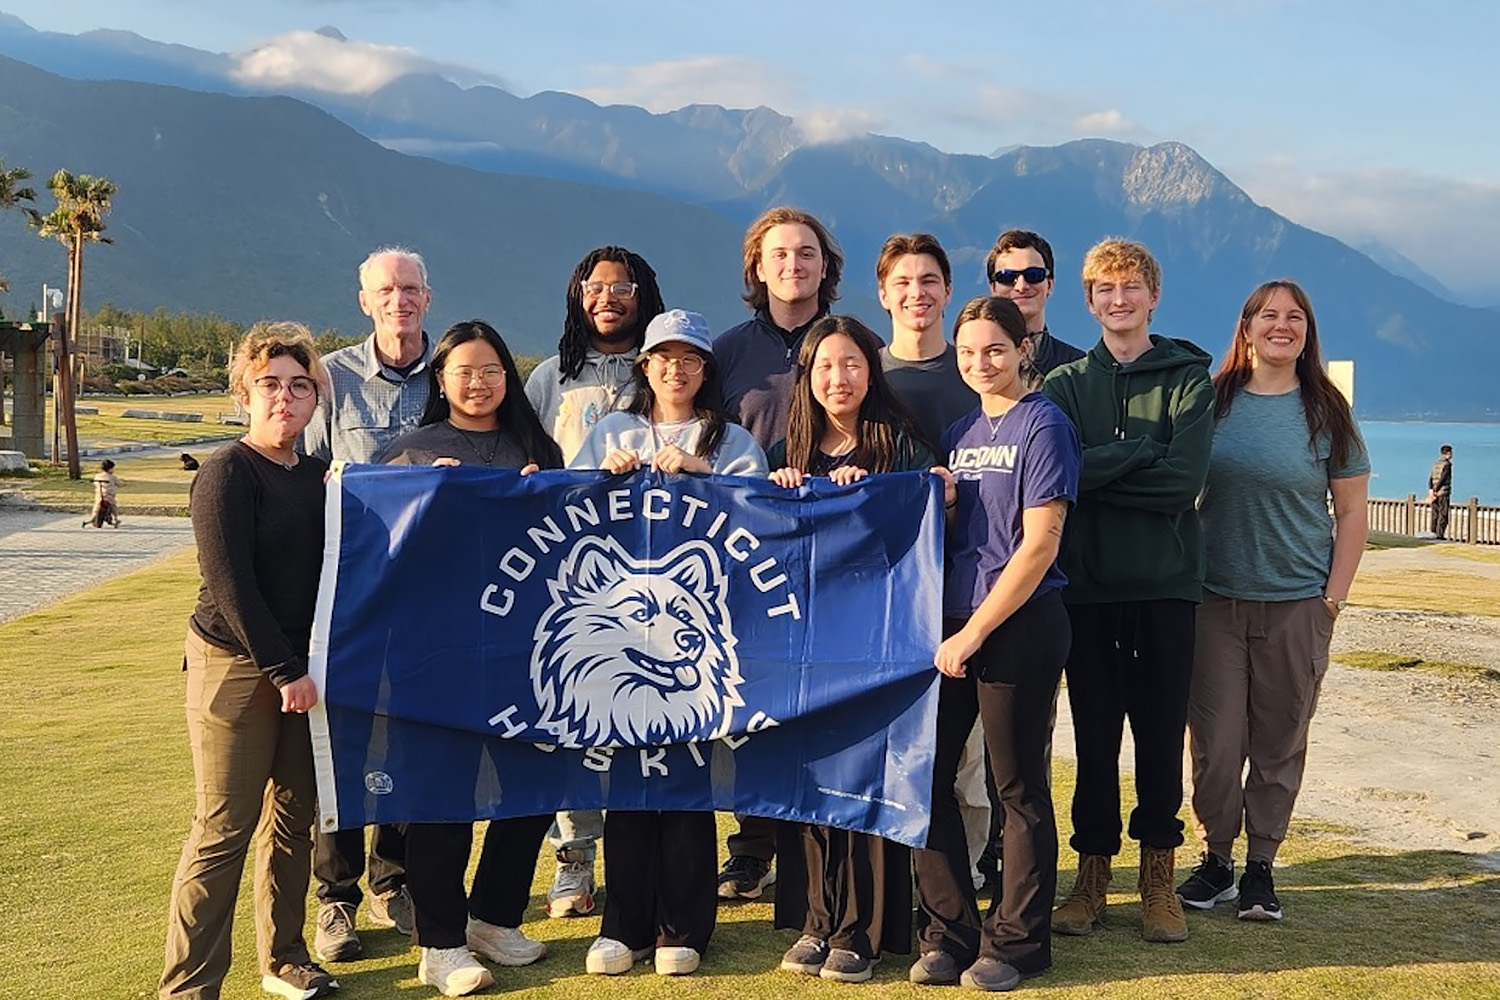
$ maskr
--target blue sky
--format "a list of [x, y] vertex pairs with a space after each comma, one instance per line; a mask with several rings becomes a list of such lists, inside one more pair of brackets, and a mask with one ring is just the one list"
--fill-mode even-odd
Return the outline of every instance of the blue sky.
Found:
[[[188, 0], [0, 0], [0, 8], [39, 29], [74, 33], [104, 26], [219, 52], [246, 53], [246, 74], [354, 89], [405, 67], [445, 67], [454, 77], [497, 83], [519, 94], [553, 89], [662, 111], [697, 102], [746, 107], [764, 104], [791, 115], [814, 137], [872, 131], [925, 141], [947, 151], [985, 153], [1013, 144], [1051, 144], [1086, 135], [1146, 143], [1169, 139], [1186, 142], [1262, 203], [1298, 221], [1355, 243], [1374, 237], [1402, 252], [1465, 298], [1500, 303], [1500, 91], [1500, 5], [1486, 0], [1361, 0], [1138, 0], [1130, 5], [1051, 0], [1027, 4], [958, 0], [805, 0], [777, 5], [689, 0], [633, 0], [608, 4], [583, 0], [265, 0], [226, 4]], [[332, 24], [358, 45], [329, 61], [314, 42], [288, 35]]]

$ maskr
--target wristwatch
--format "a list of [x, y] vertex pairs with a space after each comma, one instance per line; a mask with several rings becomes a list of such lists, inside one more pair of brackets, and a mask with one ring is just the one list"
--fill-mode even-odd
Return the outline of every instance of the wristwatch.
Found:
[[1322, 595], [1325, 602], [1335, 608], [1337, 612], [1342, 612], [1347, 607], [1348, 603], [1347, 599], [1342, 599], [1336, 601], [1328, 597], [1326, 593]]

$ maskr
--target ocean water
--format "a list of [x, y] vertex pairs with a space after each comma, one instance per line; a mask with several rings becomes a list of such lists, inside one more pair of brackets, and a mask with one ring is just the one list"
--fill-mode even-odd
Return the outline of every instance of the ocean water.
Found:
[[1420, 501], [1427, 493], [1427, 477], [1443, 443], [1453, 446], [1453, 504], [1466, 503], [1471, 496], [1486, 504], [1500, 504], [1500, 423], [1360, 421], [1360, 426], [1370, 454], [1372, 471], [1369, 496], [1398, 499], [1414, 493]]

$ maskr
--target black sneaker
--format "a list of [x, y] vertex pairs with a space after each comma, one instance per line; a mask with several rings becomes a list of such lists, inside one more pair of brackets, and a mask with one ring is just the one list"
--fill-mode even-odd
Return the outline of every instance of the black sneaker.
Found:
[[1283, 912], [1276, 895], [1270, 866], [1261, 861], [1248, 861], [1239, 883], [1239, 897], [1238, 916], [1240, 920], [1277, 921], [1283, 919]]
[[718, 877], [717, 892], [720, 899], [756, 899], [760, 897], [764, 888], [775, 882], [775, 874], [769, 862], [749, 856], [731, 856], [725, 862]]
[[872, 977], [874, 961], [848, 949], [835, 948], [830, 951], [819, 973], [821, 978], [836, 981], [852, 983], [866, 982]]
[[338, 982], [322, 968], [310, 961], [299, 965], [284, 964], [273, 974], [262, 975], [262, 988], [266, 992], [293, 1000], [309, 1000], [328, 995], [339, 988]]
[[803, 934], [793, 946], [784, 953], [780, 966], [781, 970], [817, 976], [829, 956], [829, 947], [826, 941], [813, 935]]
[[1232, 860], [1227, 862], [1212, 852], [1205, 852], [1200, 855], [1200, 863], [1193, 868], [1189, 878], [1175, 891], [1185, 906], [1206, 910], [1212, 909], [1218, 902], [1235, 900], [1240, 894], [1236, 887]]

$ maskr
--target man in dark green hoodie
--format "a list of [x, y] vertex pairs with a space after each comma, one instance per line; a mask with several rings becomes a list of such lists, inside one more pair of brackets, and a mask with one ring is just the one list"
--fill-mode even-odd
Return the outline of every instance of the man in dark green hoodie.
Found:
[[1069, 898], [1053, 912], [1053, 931], [1085, 935], [1102, 919], [1112, 857], [1121, 849], [1119, 759], [1124, 719], [1129, 718], [1135, 748], [1137, 804], [1130, 817], [1128, 835], [1141, 844], [1139, 883], [1143, 905], [1143, 936], [1149, 941], [1183, 941], [1189, 932], [1174, 888], [1173, 851], [1182, 844], [1182, 755], [1195, 634], [1195, 607], [1203, 592], [1204, 554], [1195, 504], [1208, 472], [1214, 395], [1205, 352], [1188, 342], [1150, 334], [1149, 323], [1160, 296], [1160, 267], [1145, 246], [1112, 238], [1095, 245], [1084, 258], [1083, 280], [1088, 308], [1101, 325], [1101, 340], [1086, 356], [1053, 370], [1042, 390], [1074, 420], [1084, 448], [1077, 506], [1069, 517], [1059, 561], [1069, 581], [1064, 593], [1074, 634], [1066, 674], [1078, 756], [1071, 845], [1079, 854], [1078, 876]]

